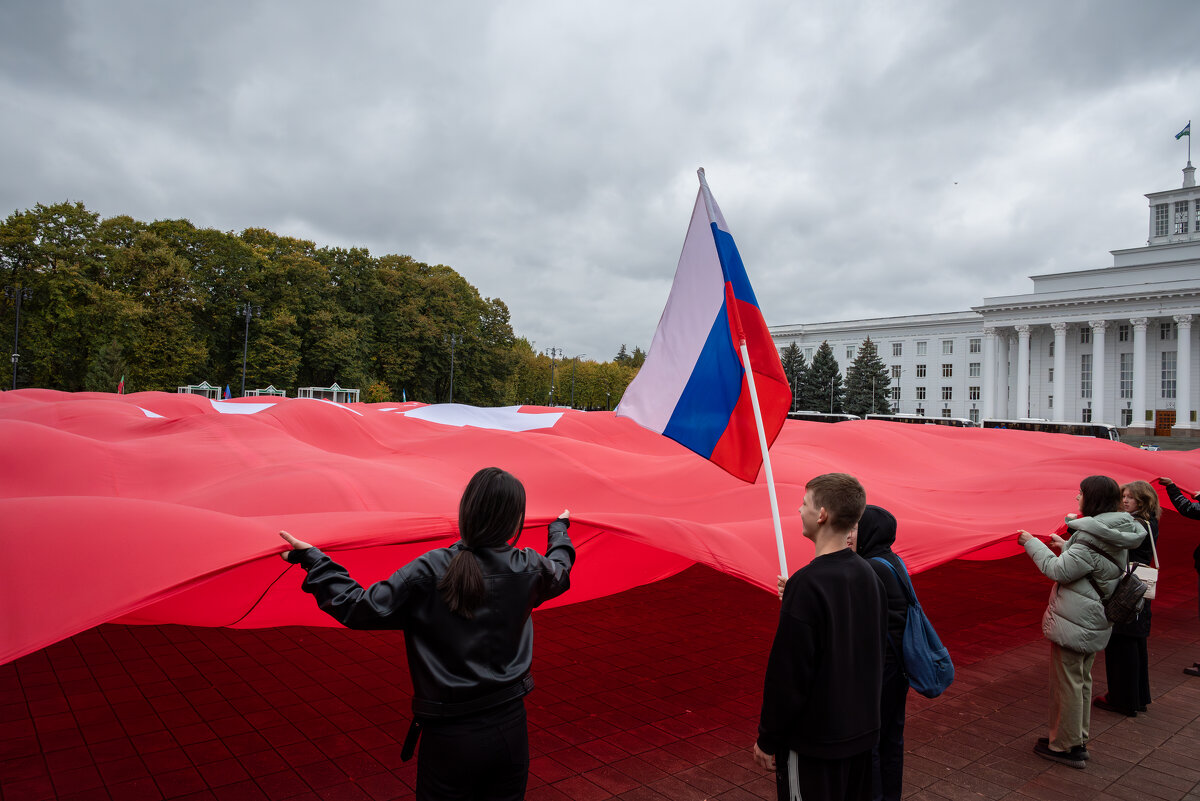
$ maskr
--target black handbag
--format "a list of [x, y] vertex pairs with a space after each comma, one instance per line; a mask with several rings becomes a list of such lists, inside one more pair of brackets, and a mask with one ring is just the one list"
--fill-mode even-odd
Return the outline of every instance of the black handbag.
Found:
[[1106, 598], [1095, 578], [1089, 572], [1088, 579], [1100, 597], [1107, 619], [1111, 622], [1117, 624], [1129, 623], [1136, 619], [1144, 605], [1144, 597], [1149, 587], [1135, 574], [1135, 563], [1122, 568], [1119, 562], [1108, 553], [1085, 541], [1085, 546], [1109, 560], [1122, 572], [1114, 592]]

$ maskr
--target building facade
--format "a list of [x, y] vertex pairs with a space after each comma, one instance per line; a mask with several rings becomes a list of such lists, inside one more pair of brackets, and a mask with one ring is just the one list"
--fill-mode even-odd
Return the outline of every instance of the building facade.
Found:
[[1149, 235], [1146, 246], [1114, 251], [1112, 267], [1032, 276], [1033, 289], [1029, 294], [986, 298], [968, 311], [827, 323], [773, 326], [770, 330], [778, 348], [796, 343], [809, 363], [819, 344], [828, 341], [844, 372], [864, 340], [870, 336], [891, 373], [892, 408], [899, 413], [980, 419], [1033, 417], [1054, 420], [1110, 423], [1132, 432], [1199, 436], [1200, 374], [1197, 319], [1200, 314], [1200, 193], [1190, 161], [1181, 188], [1145, 195], [1149, 202]]

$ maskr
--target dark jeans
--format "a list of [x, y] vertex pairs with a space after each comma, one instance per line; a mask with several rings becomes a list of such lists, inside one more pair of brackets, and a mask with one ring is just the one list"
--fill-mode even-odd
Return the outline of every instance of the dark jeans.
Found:
[[902, 793], [904, 745], [903, 736], [907, 695], [909, 690], [909, 681], [897, 665], [889, 663], [885, 669], [881, 697], [881, 724], [879, 744], [872, 753], [872, 798], [887, 801], [899, 801]]
[[[821, 759], [782, 751], [776, 755], [777, 779], [777, 798], [781, 801], [790, 801], [793, 797], [792, 789], [797, 789], [802, 801], [866, 801], [870, 799], [871, 752], [867, 751], [844, 759]], [[788, 763], [794, 754], [797, 764], [796, 788], [791, 787]]]
[[524, 799], [529, 767], [529, 751], [526, 713], [523, 698], [465, 718], [426, 721], [419, 746], [416, 798], [420, 801], [504, 801]]

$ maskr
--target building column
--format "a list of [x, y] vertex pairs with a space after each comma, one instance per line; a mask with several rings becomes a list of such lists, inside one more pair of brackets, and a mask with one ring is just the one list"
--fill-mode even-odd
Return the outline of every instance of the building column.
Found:
[[1015, 326], [1018, 336], [1017, 381], [1016, 418], [1024, 418], [1029, 416], [1029, 396], [1030, 382], [1029, 378], [1030, 356], [1030, 325], [1023, 324]]
[[1066, 374], [1066, 332], [1069, 324], [1063, 322], [1052, 322], [1051, 327], [1054, 332], [1054, 378], [1052, 384], [1052, 390], [1054, 398], [1054, 405], [1052, 413], [1052, 420], [1059, 422], [1068, 420], [1065, 414], [1066, 404], [1065, 400]]
[[995, 417], [996, 385], [996, 332], [994, 328], [985, 327], [983, 344], [982, 397], [983, 402], [981, 419], [985, 419]]
[[1191, 356], [1192, 314], [1174, 315], [1178, 331], [1176, 397], [1176, 422], [1172, 430], [1187, 431], [1194, 430], [1197, 426], [1191, 422], [1192, 400], [1190, 396], [1191, 382]]
[[997, 373], [995, 403], [996, 417], [1003, 419], [1010, 418], [1009, 405], [1009, 337], [1007, 333], [998, 334], [997, 345], [998, 349], [997, 358]]
[[[1098, 423], [1108, 422], [1106, 418], [1105, 400], [1106, 384], [1105, 337], [1107, 321], [1097, 320], [1088, 323], [1092, 330], [1093, 353], [1092, 372], [1092, 421]], [[1120, 421], [1113, 420], [1114, 425]]]
[[[1146, 416], [1146, 338], [1148, 323], [1148, 317], [1130, 319], [1134, 331], [1133, 352], [1133, 396], [1131, 402], [1132, 417], [1130, 428], [1139, 429], [1144, 429], [1148, 427]], [[1153, 428], [1152, 423], [1149, 427]]]

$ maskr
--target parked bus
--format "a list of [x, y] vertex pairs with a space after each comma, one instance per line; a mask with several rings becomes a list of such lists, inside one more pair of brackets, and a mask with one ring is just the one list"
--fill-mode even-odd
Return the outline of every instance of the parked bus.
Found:
[[976, 427], [979, 425], [966, 418], [927, 416], [911, 414], [897, 414], [893, 415], [877, 414], [867, 414], [864, 419], [871, 420], [878, 420], [905, 423], [948, 426], [955, 427]]
[[788, 413], [788, 419], [805, 421], [834, 423], [861, 419], [860, 417], [850, 414], [842, 414], [811, 411], [793, 411]]
[[984, 428], [1021, 430], [1069, 434], [1079, 436], [1085, 436], [1120, 441], [1117, 427], [1109, 424], [1082, 422], [1054, 422], [1043, 419], [1024, 418], [1026, 419], [985, 419], [982, 424]]

